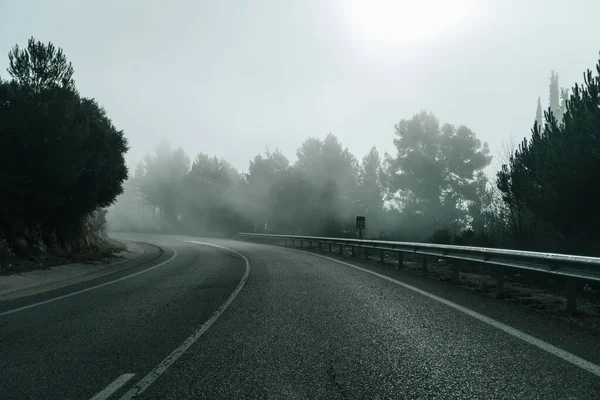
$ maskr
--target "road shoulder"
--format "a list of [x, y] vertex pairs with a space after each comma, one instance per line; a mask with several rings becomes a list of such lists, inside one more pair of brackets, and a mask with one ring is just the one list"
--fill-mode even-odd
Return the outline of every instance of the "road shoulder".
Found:
[[270, 247], [282, 249], [282, 251], [296, 251], [352, 265], [391, 278], [449, 301], [519, 330], [527, 334], [563, 349], [596, 364], [600, 364], [600, 344], [597, 331], [583, 328], [568, 318], [562, 318], [533, 309], [523, 305], [512, 303], [496, 298], [486, 293], [472, 291], [451, 282], [432, 279], [426, 275], [405, 267], [399, 270], [392, 266], [350, 257], [341, 257], [335, 253], [321, 252], [270, 245]]
[[107, 263], [97, 264], [75, 263], [56, 266], [43, 270], [37, 270], [0, 277], [0, 303], [42, 293], [91, 280], [136, 266], [141, 258], [145, 260], [153, 256], [157, 257], [162, 253], [159, 248], [145, 243], [121, 240], [126, 249], [114, 254], [118, 258]]

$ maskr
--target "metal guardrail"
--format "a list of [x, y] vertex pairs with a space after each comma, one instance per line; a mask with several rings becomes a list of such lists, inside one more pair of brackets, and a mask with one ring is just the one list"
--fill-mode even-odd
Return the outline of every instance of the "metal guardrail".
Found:
[[[316, 243], [321, 251], [323, 244], [327, 244], [331, 253], [333, 245], [339, 246], [339, 253], [343, 254], [343, 247], [351, 247], [354, 256], [355, 249], [362, 249], [366, 258], [369, 254], [369, 250], [376, 250], [380, 252], [381, 261], [383, 261], [385, 252], [396, 252], [398, 256], [398, 264], [401, 268], [403, 264], [403, 253], [423, 255], [423, 267], [427, 269], [427, 257], [432, 256], [438, 258], [467, 261], [495, 266], [497, 281], [497, 296], [501, 298], [504, 294], [504, 267], [541, 272], [566, 278], [567, 308], [569, 312], [576, 312], [577, 279], [600, 282], [600, 258], [581, 256], [488, 248], [420, 243], [321, 237], [248, 233], [239, 233], [238, 236], [245, 238], [282, 241], [287, 245], [288, 240], [293, 245], [299, 241], [302, 248], [305, 242], [311, 247], [312, 243]], [[458, 280], [458, 266], [453, 266], [453, 280]]]

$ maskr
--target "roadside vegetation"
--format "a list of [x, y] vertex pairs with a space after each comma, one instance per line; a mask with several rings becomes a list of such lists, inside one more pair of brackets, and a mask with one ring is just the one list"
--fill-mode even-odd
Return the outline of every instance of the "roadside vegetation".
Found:
[[127, 141], [122, 131], [117, 130], [100, 105], [93, 99], [81, 95], [75, 85], [73, 67], [61, 49], [50, 43], [46, 44], [31, 38], [24, 49], [16, 45], [9, 53], [8, 78], [0, 77], [0, 186], [2, 190], [0, 198], [0, 259], [8, 259], [15, 256], [27, 257], [41, 264], [45, 252], [70, 256], [88, 252], [101, 252], [110, 244], [104, 234], [105, 210], [123, 190], [122, 185], [127, 178], [127, 170], [124, 159], [127, 149]]
[[268, 151], [250, 160], [247, 172], [236, 171], [227, 160], [202, 153], [190, 154], [163, 139], [138, 167], [126, 184], [126, 191], [107, 216], [113, 229], [140, 230], [209, 235], [231, 235], [241, 231], [330, 236], [356, 236], [354, 216], [365, 215], [367, 222], [366, 236], [373, 238], [420, 241], [600, 255], [600, 210], [595, 203], [600, 187], [600, 127], [600, 63], [595, 76], [590, 70], [584, 74], [584, 82], [568, 90], [559, 88], [557, 74], [552, 72], [549, 89], [549, 107], [544, 112], [539, 98], [531, 136], [514, 148], [508, 148], [499, 172], [490, 171], [492, 158], [489, 148], [466, 126], [443, 123], [430, 112], [420, 112], [408, 119], [401, 119], [390, 132], [397, 152], [381, 155], [374, 147], [361, 159], [351, 153], [333, 133], [323, 138], [309, 137], [301, 144], [293, 163], [278, 150]]
[[[396, 151], [392, 154], [381, 154], [373, 147], [361, 158], [354, 155], [331, 133], [323, 138], [309, 137], [299, 146], [293, 163], [278, 150], [258, 154], [250, 161], [246, 172], [237, 171], [227, 160], [202, 153], [190, 154], [164, 140], [138, 165], [135, 174], [125, 183], [126, 191], [108, 214], [109, 227], [116, 230], [131, 230], [215, 236], [231, 236], [239, 232], [272, 233], [356, 238], [355, 216], [364, 215], [367, 222], [365, 238], [466, 245], [600, 256], [600, 209], [597, 205], [600, 177], [600, 62], [594, 72], [586, 71], [583, 82], [569, 90], [559, 87], [558, 75], [552, 72], [550, 78], [548, 108], [544, 111], [539, 97], [530, 135], [516, 146], [506, 146], [500, 155], [499, 170], [493, 172], [491, 151], [468, 126], [443, 123], [431, 112], [421, 112], [400, 121], [389, 132]], [[509, 285], [521, 285], [542, 300], [564, 295], [564, 279], [540, 273], [507, 269]], [[589, 308], [596, 317], [600, 291], [599, 285], [578, 281], [579, 297], [591, 303]], [[464, 264], [461, 279], [468, 283], [484, 281], [493, 273], [478, 266], [470, 269]]]

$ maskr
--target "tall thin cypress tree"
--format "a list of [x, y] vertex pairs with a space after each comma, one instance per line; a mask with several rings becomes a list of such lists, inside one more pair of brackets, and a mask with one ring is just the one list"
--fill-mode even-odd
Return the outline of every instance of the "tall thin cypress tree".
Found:
[[535, 121], [540, 128], [542, 127], [543, 121], [543, 114], [542, 110], [541, 101], [540, 97], [538, 96], [536, 112]]
[[549, 106], [550, 110], [559, 122], [562, 120], [562, 114], [560, 104], [560, 93], [558, 81], [558, 73], [551, 71], [550, 83], [549, 88]]

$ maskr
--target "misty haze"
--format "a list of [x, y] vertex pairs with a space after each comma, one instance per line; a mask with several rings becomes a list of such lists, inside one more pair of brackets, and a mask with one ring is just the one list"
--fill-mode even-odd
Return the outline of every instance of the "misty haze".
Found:
[[239, 398], [558, 399], [600, 399], [600, 66], [600, 2], [432, 0], [185, 1], [23, 2], [0, 3], [0, 81], [0, 399], [235, 399]]

